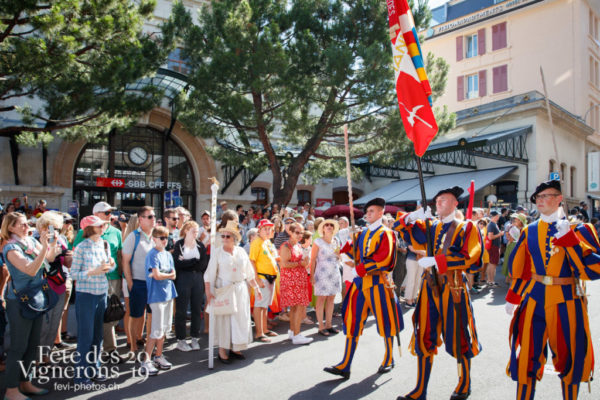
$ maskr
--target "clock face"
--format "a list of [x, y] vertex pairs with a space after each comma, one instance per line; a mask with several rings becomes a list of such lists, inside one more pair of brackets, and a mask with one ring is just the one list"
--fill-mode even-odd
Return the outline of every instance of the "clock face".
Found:
[[129, 160], [134, 164], [139, 165], [143, 165], [148, 159], [148, 154], [146, 150], [142, 147], [138, 146], [131, 148], [128, 154]]

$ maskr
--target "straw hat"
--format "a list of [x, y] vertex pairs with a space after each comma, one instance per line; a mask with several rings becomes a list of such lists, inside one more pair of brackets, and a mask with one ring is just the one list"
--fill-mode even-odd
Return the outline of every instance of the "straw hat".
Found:
[[229, 220], [231, 221], [227, 221], [226, 227], [219, 229], [219, 233], [224, 232], [228, 232], [234, 234], [238, 243], [241, 239], [241, 235], [239, 231], [238, 224], [238, 222], [233, 220]]
[[320, 237], [324, 236], [323, 232], [325, 224], [332, 224], [334, 227], [333, 236], [334, 236], [338, 233], [339, 229], [339, 225], [337, 221], [333, 219], [326, 219], [319, 225], [318, 229], [318, 233]]

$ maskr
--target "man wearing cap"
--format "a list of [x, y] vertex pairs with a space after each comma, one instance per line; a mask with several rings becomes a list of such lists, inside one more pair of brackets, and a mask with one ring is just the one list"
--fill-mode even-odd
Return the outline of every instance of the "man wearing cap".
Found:
[[434, 198], [438, 218], [430, 220], [427, 225], [426, 219], [432, 218], [429, 207], [409, 213], [399, 212], [393, 228], [402, 233], [407, 243], [417, 250], [427, 250], [426, 230], [428, 226], [432, 240], [432, 257], [422, 257], [417, 264], [426, 270], [413, 316], [414, 334], [411, 340], [410, 349], [418, 358], [418, 378], [416, 387], [407, 395], [398, 397], [399, 400], [422, 400], [427, 398], [427, 387], [435, 354], [443, 339], [446, 351], [457, 360], [459, 367], [459, 381], [450, 398], [452, 400], [467, 399], [470, 394], [470, 373], [471, 359], [482, 350], [478, 340], [470, 297], [467, 290], [465, 274], [475, 272], [481, 265], [482, 240], [478, 230], [472, 221], [460, 221], [455, 218], [455, 211], [464, 189], [457, 186], [439, 191]]
[[403, 327], [402, 315], [399, 311], [398, 300], [394, 293], [391, 273], [395, 265], [396, 248], [394, 232], [382, 224], [385, 204], [385, 200], [381, 198], [374, 198], [365, 205], [365, 219], [369, 225], [362, 232], [353, 234], [354, 246], [348, 243], [342, 248], [342, 253], [347, 253], [355, 261], [357, 276], [353, 281], [343, 301], [342, 312], [344, 322], [343, 327], [346, 338], [345, 351], [341, 362], [335, 366], [323, 368], [327, 372], [348, 379], [350, 375], [350, 368], [359, 338], [362, 334], [367, 317], [371, 312], [375, 316], [378, 333], [384, 338], [385, 350], [384, 358], [377, 373], [387, 373], [394, 367], [394, 361], [392, 356], [393, 344], [393, 337], [397, 335]]
[[597, 234], [590, 224], [571, 225], [565, 218], [560, 205], [563, 200], [559, 181], [548, 181], [540, 184], [530, 198], [540, 213], [540, 219], [526, 226], [509, 258], [508, 265], [512, 283], [506, 297], [506, 311], [513, 315], [514, 306], [518, 306], [514, 314], [509, 332], [511, 352], [507, 373], [517, 384], [517, 399], [534, 399], [536, 381], [542, 378], [547, 357], [547, 345], [551, 349], [554, 366], [561, 380], [563, 399], [577, 399], [580, 382], [591, 382], [594, 360], [585, 295], [580, 280], [595, 280], [600, 278], [600, 247]]
[[277, 334], [267, 329], [267, 311], [272, 302], [274, 293], [275, 283], [278, 273], [277, 265], [276, 261], [277, 257], [277, 251], [270, 240], [273, 236], [274, 232], [274, 224], [266, 219], [262, 219], [258, 225], [258, 235], [251, 244], [249, 258], [255, 270], [257, 281], [262, 298], [255, 300], [253, 313], [255, 325], [255, 339], [262, 342], [268, 342], [272, 341], [266, 336], [276, 336]]
[[[109, 298], [113, 294], [121, 298], [122, 294], [121, 261], [122, 239], [122, 235], [121, 231], [110, 224], [110, 220], [112, 212], [117, 209], [106, 202], [97, 202], [93, 208], [93, 215], [97, 217], [101, 220], [109, 223], [101, 236], [102, 239], [108, 242], [112, 259], [115, 260], [114, 268], [106, 274], [109, 286], [108, 293]], [[104, 351], [111, 355], [110, 360], [122, 360], [117, 351], [117, 345], [114, 327], [119, 323], [117, 321], [104, 324], [103, 341]], [[74, 249], [78, 244], [84, 240], [83, 233], [83, 229], [79, 229], [73, 243]]]
[[295, 218], [287, 217], [284, 220], [284, 230], [277, 235], [274, 239], [274, 245], [278, 252], [283, 243], [289, 240], [291, 235], [290, 228], [292, 224], [296, 222]]

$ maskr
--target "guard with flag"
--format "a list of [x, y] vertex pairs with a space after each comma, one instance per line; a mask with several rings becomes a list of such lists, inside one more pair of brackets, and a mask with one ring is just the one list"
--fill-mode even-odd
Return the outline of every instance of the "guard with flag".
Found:
[[350, 368], [359, 338], [362, 334], [366, 320], [371, 312], [375, 316], [378, 334], [384, 338], [385, 354], [377, 373], [387, 373], [395, 366], [392, 354], [393, 346], [393, 339], [403, 328], [402, 314], [399, 310], [398, 300], [393, 290], [392, 272], [395, 265], [396, 249], [395, 234], [381, 222], [384, 212], [385, 200], [381, 198], [376, 198], [369, 201], [365, 206], [365, 218], [369, 224], [362, 232], [353, 234], [353, 245], [348, 242], [340, 251], [346, 253], [355, 261], [358, 276], [353, 281], [343, 301], [342, 312], [344, 322], [343, 327], [346, 338], [345, 352], [341, 362], [334, 366], [324, 368], [324, 371], [348, 379], [350, 375]]
[[[459, 198], [464, 190], [457, 186], [440, 191], [434, 198], [439, 219], [432, 219], [431, 226], [426, 222], [432, 218], [429, 207], [409, 213], [399, 212], [393, 228], [402, 233], [408, 243], [418, 250], [427, 250], [432, 256], [422, 258], [417, 262], [425, 270], [419, 295], [413, 315], [414, 332], [410, 345], [411, 352], [418, 356], [418, 381], [416, 387], [407, 395], [398, 397], [399, 400], [426, 400], [427, 388], [435, 353], [444, 340], [446, 351], [457, 360], [459, 370], [459, 382], [451, 396], [450, 400], [460, 400], [469, 398], [471, 388], [470, 375], [471, 359], [482, 350], [478, 340], [471, 301], [467, 290], [465, 272], [475, 272], [481, 265], [481, 256], [482, 242], [478, 229], [471, 221], [463, 221], [455, 218], [455, 213]], [[427, 245], [427, 232], [433, 239], [433, 245]], [[439, 276], [433, 276], [436, 268], [439, 272]]]

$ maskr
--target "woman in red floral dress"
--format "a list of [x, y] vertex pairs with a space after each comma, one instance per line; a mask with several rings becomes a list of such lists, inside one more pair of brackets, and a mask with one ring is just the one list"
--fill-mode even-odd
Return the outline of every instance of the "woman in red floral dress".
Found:
[[280, 248], [281, 292], [281, 308], [290, 307], [290, 328], [288, 335], [294, 344], [307, 344], [314, 340], [300, 334], [301, 321], [306, 317], [306, 308], [310, 302], [310, 298], [308, 292], [307, 267], [310, 259], [303, 257], [302, 247], [299, 243], [304, 231], [303, 226], [298, 223], [293, 223], [289, 229], [291, 233], [289, 240], [283, 243]]

